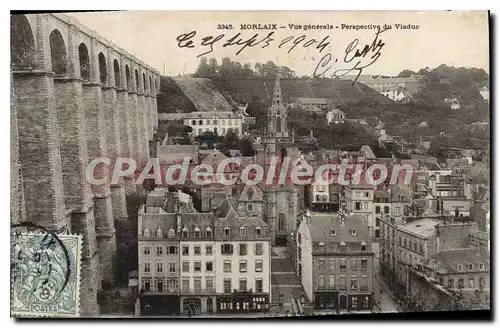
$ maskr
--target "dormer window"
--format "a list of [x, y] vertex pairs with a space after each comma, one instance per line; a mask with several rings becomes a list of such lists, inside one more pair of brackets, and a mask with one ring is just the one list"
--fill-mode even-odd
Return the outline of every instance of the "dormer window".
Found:
[[400, 195], [399, 198], [400, 202], [403, 202], [404, 200], [404, 195]]
[[225, 228], [224, 229], [224, 237], [229, 237], [230, 235], [230, 229], [231, 228], [227, 227]]
[[340, 241], [340, 251], [342, 252], [346, 252], [346, 243], [342, 241], [341, 243]]
[[206, 237], [208, 238], [212, 238], [212, 231], [210, 227], [209, 226], [206, 230]]
[[336, 235], [336, 230], [334, 229], [331, 230], [331, 235], [334, 236]]
[[457, 267], [457, 268], [459, 271], [463, 271], [464, 269], [462, 264], [458, 264]]
[[258, 227], [256, 228], [255, 229], [256, 235], [257, 237], [261, 237], [261, 229], [262, 228]]
[[171, 228], [168, 233], [168, 237], [171, 238], [175, 237], [175, 230], [172, 228]]
[[199, 239], [200, 237], [201, 239], [201, 232], [199, 227], [196, 227], [194, 231], [195, 238]]
[[356, 230], [354, 229], [351, 230], [351, 235], [354, 236], [356, 235]]
[[243, 227], [241, 227], [240, 230], [240, 236], [245, 236], [246, 229]]
[[157, 238], [162, 238], [163, 237], [162, 230], [161, 229], [157, 229]]
[[182, 236], [183, 238], [187, 238], [188, 236], [188, 230], [185, 226], [182, 230]]
[[361, 251], [366, 251], [367, 247], [366, 249], [366, 244], [367, 243], [363, 242], [361, 244]]
[[144, 237], [149, 238], [150, 236], [150, 231], [147, 229], [145, 229], [144, 232]]
[[468, 264], [467, 266], [468, 270], [473, 270], [473, 264]]
[[478, 264], [479, 270], [483, 270], [484, 268], [484, 264], [482, 263], [480, 263]]
[[341, 217], [341, 226], [345, 226], [345, 217]]
[[318, 242], [320, 243], [318, 244], [321, 251], [324, 251], [324, 246], [326, 245], [322, 242]]

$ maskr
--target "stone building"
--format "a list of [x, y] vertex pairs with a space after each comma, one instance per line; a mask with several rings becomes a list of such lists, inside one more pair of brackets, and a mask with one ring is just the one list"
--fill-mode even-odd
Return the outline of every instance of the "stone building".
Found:
[[345, 311], [371, 311], [372, 307], [373, 273], [373, 264], [374, 254], [372, 248], [371, 237], [363, 217], [356, 215], [345, 215], [306, 212], [297, 230], [296, 237], [296, 270], [305, 292], [310, 302], [314, 303], [314, 308], [318, 310], [332, 310], [338, 313]]
[[230, 200], [226, 198], [215, 211], [214, 237], [215, 243], [214, 253], [215, 259], [215, 273], [216, 308], [218, 313], [239, 313], [268, 311], [271, 298], [271, 235], [267, 224], [260, 218], [256, 216], [246, 217], [240, 217]]
[[208, 112], [197, 112], [185, 113], [182, 118], [184, 125], [191, 126], [193, 135], [198, 136], [206, 132], [211, 132], [222, 136], [227, 134], [231, 130], [239, 136], [242, 136], [243, 116], [240, 114], [229, 112], [206, 111]]

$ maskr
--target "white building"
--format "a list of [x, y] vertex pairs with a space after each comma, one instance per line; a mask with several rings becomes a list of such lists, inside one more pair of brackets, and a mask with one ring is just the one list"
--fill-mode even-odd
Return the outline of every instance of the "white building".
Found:
[[242, 135], [243, 116], [240, 114], [236, 114], [232, 112], [219, 112], [213, 111], [211, 112], [196, 112], [186, 113], [183, 119], [184, 125], [190, 126], [193, 130], [193, 135], [196, 136], [201, 135], [205, 132], [209, 131], [217, 134], [218, 135], [226, 135], [232, 129], [238, 136]]
[[374, 236], [374, 228], [375, 224], [374, 219], [374, 211], [373, 204], [374, 194], [376, 186], [368, 184], [361, 184], [357, 185], [349, 185], [344, 187], [344, 196], [345, 206], [346, 212], [362, 216], [366, 219], [367, 225], [369, 227], [371, 236]]
[[231, 201], [227, 197], [219, 206], [215, 214], [216, 218], [215, 223], [215, 269], [217, 273], [215, 277], [215, 288], [217, 296], [217, 312], [236, 312], [240, 313], [268, 311], [271, 298], [271, 235], [267, 225], [260, 217], [239, 217]]

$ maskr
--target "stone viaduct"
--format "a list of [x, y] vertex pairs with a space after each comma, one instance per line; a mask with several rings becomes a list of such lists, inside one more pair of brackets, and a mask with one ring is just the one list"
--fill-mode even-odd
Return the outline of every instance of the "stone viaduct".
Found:
[[94, 316], [99, 314], [97, 295], [103, 284], [114, 284], [114, 258], [116, 251], [114, 220], [127, 219], [126, 195], [136, 193], [136, 186], [125, 178], [116, 185], [91, 186], [86, 179], [87, 163], [98, 157], [131, 157], [143, 163], [149, 158], [149, 144], [157, 127], [157, 110], [156, 95], [159, 89], [160, 73], [69, 17], [62, 14], [11, 15], [11, 223], [29, 222], [59, 233], [77, 233], [83, 236], [80, 300], [81, 316]]

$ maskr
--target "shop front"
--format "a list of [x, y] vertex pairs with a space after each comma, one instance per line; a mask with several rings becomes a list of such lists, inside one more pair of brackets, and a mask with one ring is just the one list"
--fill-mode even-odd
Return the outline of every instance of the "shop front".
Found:
[[317, 310], [337, 310], [339, 305], [339, 293], [337, 292], [315, 292], [314, 295], [314, 308]]
[[216, 303], [217, 313], [241, 313], [260, 312], [264, 312], [269, 310], [269, 294], [257, 294], [249, 292], [241, 293], [236, 292], [232, 294], [221, 295], [217, 296]]
[[359, 294], [357, 295], [348, 295], [348, 302], [349, 310], [352, 311], [370, 311], [372, 308], [372, 298], [371, 294]]

